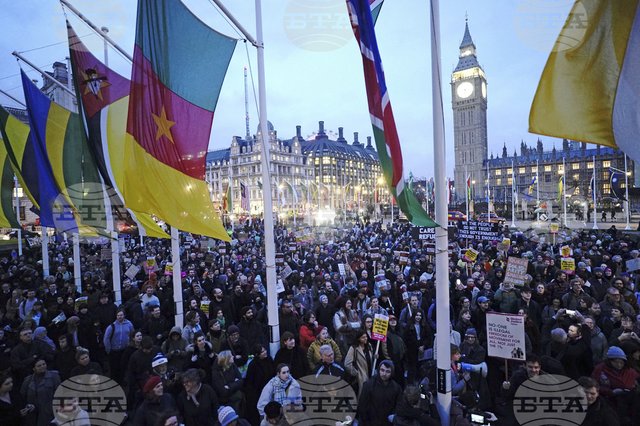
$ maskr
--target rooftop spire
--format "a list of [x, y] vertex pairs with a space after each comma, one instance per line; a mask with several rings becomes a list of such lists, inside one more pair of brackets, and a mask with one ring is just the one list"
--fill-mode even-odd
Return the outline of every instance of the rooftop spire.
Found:
[[468, 23], [468, 16], [466, 16], [465, 19], [465, 30], [462, 42], [461, 41], [460, 49], [471, 46], [475, 49], [475, 45], [470, 34]]

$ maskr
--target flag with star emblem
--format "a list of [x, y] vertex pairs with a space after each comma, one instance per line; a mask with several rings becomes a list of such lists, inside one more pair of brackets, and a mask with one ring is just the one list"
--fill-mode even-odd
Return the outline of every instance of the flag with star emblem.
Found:
[[139, 0], [138, 5], [137, 24], [133, 63], [131, 92], [128, 111], [127, 140], [125, 145], [124, 184], [123, 193], [126, 205], [135, 210], [154, 214], [169, 224], [187, 232], [228, 240], [229, 236], [215, 211], [204, 179], [206, 155], [215, 108], [223, 81], [237, 41], [212, 30], [196, 17], [178, 0]]
[[403, 167], [402, 152], [388, 93], [380, 54], [378, 49], [371, 7], [375, 7], [377, 2], [369, 0], [346, 0], [347, 5], [354, 35], [361, 51], [369, 110], [376, 145], [385, 180], [393, 197], [402, 211], [415, 226], [434, 227], [438, 226], [428, 215], [414, 193], [405, 182]]
[[[68, 22], [67, 22], [70, 56], [75, 88], [88, 137], [89, 147], [95, 159], [100, 177], [109, 195], [116, 231], [127, 231], [135, 227], [141, 235], [159, 238], [168, 238], [168, 236], [147, 213], [135, 212], [125, 207], [122, 196], [124, 152], [123, 147], [127, 110], [130, 88], [130, 81], [111, 70], [94, 56], [82, 42]], [[111, 123], [112, 131], [108, 131], [107, 123]], [[119, 118], [117, 112], [123, 112]], [[120, 124], [120, 129], [113, 129]]]

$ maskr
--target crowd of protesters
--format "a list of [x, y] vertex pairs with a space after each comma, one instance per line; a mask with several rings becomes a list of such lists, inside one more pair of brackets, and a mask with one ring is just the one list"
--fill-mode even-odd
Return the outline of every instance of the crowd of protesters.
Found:
[[[432, 247], [413, 238], [409, 224], [363, 223], [338, 229], [318, 228], [293, 231], [280, 225], [275, 231], [279, 279], [278, 310], [280, 350], [270, 355], [266, 299], [266, 274], [261, 223], [254, 221], [234, 228], [231, 243], [222, 244], [207, 238], [183, 238], [181, 255], [184, 326], [176, 327], [169, 241], [128, 239], [122, 252], [122, 304], [115, 306], [110, 259], [103, 259], [101, 247], [94, 243], [82, 244], [82, 289], [74, 283], [71, 246], [62, 240], [49, 244], [51, 275], [43, 276], [39, 249], [0, 258], [0, 425], [49, 425], [56, 417], [53, 395], [60, 382], [80, 374], [101, 374], [115, 379], [127, 392], [128, 424], [139, 426], [174, 426], [287, 424], [287, 410], [303, 405], [300, 378], [324, 374], [347, 380], [358, 397], [357, 420], [360, 425], [439, 425], [432, 397], [435, 393], [434, 333], [436, 329], [435, 274]], [[589, 401], [585, 425], [630, 425], [640, 414], [640, 321], [638, 275], [626, 262], [639, 257], [637, 238], [612, 228], [607, 231], [562, 231], [556, 238], [533, 231], [515, 231], [505, 227], [494, 241], [451, 241], [449, 246], [451, 377], [453, 397], [452, 424], [465, 425], [469, 409], [493, 411], [502, 425], [517, 424], [511, 407], [517, 388], [527, 379], [540, 374], [563, 374], [579, 382]], [[487, 355], [486, 313], [491, 311], [525, 315], [526, 362], [505, 362]], [[509, 256], [529, 259], [526, 283], [521, 288], [503, 280]], [[388, 336], [381, 345], [372, 338], [372, 325], [376, 313], [389, 316]], [[87, 413], [76, 404], [59, 415], [75, 426], [89, 424]], [[561, 245], [570, 248], [576, 271], [560, 270]], [[464, 257], [469, 246], [479, 251], [474, 262]], [[500, 245], [503, 237], [510, 239], [510, 246]], [[132, 277], [131, 265], [141, 267]]]

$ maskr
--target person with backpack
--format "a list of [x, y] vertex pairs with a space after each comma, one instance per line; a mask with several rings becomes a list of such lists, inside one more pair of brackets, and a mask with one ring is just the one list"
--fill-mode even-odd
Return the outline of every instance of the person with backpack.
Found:
[[109, 325], [105, 332], [103, 340], [105, 350], [107, 354], [112, 378], [119, 383], [122, 383], [126, 367], [122, 365], [122, 356], [125, 350], [129, 345], [130, 336], [134, 329], [133, 324], [125, 318], [125, 313], [123, 309], [119, 309], [116, 314], [116, 321]]

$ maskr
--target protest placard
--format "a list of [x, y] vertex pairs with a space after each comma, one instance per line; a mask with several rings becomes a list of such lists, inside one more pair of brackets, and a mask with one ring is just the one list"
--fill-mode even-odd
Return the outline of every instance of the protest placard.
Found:
[[457, 238], [466, 239], [470, 239], [486, 241], [494, 241], [500, 239], [500, 225], [496, 223], [473, 221], [462, 221], [457, 228]]
[[147, 258], [144, 263], [144, 268], [146, 273], [149, 274], [154, 271], [155, 271], [157, 267], [157, 263], [155, 257], [147, 257]]
[[339, 272], [342, 277], [344, 277], [346, 275], [345, 270], [345, 265], [343, 263], [339, 263], [338, 266]]
[[399, 257], [399, 261], [400, 265], [404, 265], [408, 263], [409, 257], [409, 252], [407, 251], [401, 251]]
[[278, 279], [276, 285], [276, 290], [278, 294], [279, 294], [285, 291], [285, 287], [283, 282], [282, 279]]
[[632, 272], [640, 269], [640, 258], [633, 258], [635, 259], [630, 259], [626, 261], [627, 272]]
[[105, 246], [101, 248], [101, 260], [105, 261], [106, 260], [111, 260], [112, 258], [111, 246]]
[[552, 223], [549, 225], [550, 233], [555, 234], [557, 234], [559, 231], [559, 224], [557, 223]]
[[389, 320], [388, 316], [381, 314], [375, 314], [374, 319], [371, 335], [371, 339], [380, 341], [385, 342], [387, 338], [387, 333]]
[[508, 259], [507, 265], [505, 273], [504, 282], [511, 283], [517, 286], [523, 286], [527, 278], [528, 259], [524, 258], [519, 258], [511, 256]]
[[205, 314], [209, 314], [210, 308], [210, 300], [202, 300], [200, 303], [200, 310]]
[[166, 262], [164, 273], [165, 276], [171, 276], [173, 273], [173, 264], [172, 262], [168, 262], [167, 264]]
[[509, 238], [505, 238], [501, 241], [503, 242], [498, 243], [497, 248], [498, 251], [506, 252], [510, 249], [511, 241]]
[[372, 260], [378, 260], [381, 258], [378, 247], [372, 247], [369, 251], [370, 255]]
[[464, 256], [467, 261], [471, 262], [475, 262], [477, 258], [479, 253], [477, 250], [470, 248], [465, 252], [465, 254]]
[[561, 261], [561, 270], [567, 274], [574, 274], [575, 272], [575, 260], [574, 258], [570, 258], [566, 257], [568, 258], [562, 258]]
[[125, 277], [126, 275], [129, 279], [134, 280], [136, 275], [137, 275], [141, 268], [136, 265], [131, 265], [127, 270], [125, 273]]
[[512, 360], [524, 360], [526, 356], [525, 347], [524, 316], [491, 312], [486, 314], [488, 355], [493, 357], [497, 357]]
[[286, 264], [282, 270], [280, 274], [283, 279], [285, 279], [292, 274], [293, 271], [291, 267], [287, 264]]
[[278, 266], [282, 266], [284, 263], [284, 254], [282, 253], [276, 253], [275, 257], [276, 265]]
[[572, 250], [570, 246], [566, 245], [561, 247], [561, 256], [567, 258], [571, 256], [572, 254]]

